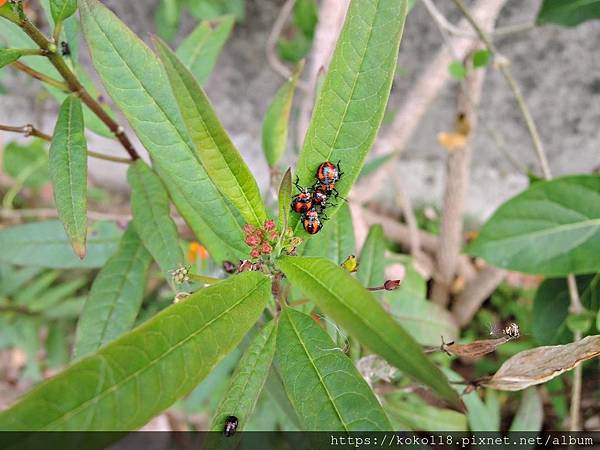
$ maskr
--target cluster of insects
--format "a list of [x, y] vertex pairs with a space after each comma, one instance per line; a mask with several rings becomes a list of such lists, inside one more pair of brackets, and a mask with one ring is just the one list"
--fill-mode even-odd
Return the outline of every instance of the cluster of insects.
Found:
[[343, 174], [340, 168], [339, 162], [335, 165], [327, 160], [321, 164], [318, 168], [315, 175], [316, 181], [314, 185], [310, 187], [304, 187], [300, 186], [297, 178], [295, 184], [299, 192], [292, 199], [291, 207], [294, 212], [301, 214], [301, 219], [304, 229], [310, 234], [316, 234], [323, 228], [323, 222], [328, 219], [324, 212], [325, 208], [331, 205], [331, 197], [340, 198], [338, 191], [336, 189], [336, 184], [340, 179]]

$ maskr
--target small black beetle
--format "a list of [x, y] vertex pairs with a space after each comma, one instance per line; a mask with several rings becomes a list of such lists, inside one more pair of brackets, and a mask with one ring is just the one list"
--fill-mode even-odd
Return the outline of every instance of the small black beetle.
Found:
[[234, 416], [228, 416], [225, 422], [224, 430], [224, 434], [227, 438], [231, 436], [235, 433], [238, 426], [238, 418]]

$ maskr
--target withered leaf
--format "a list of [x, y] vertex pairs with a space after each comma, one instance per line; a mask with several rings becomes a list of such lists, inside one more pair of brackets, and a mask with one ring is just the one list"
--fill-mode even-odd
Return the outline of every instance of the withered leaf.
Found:
[[580, 363], [600, 355], [600, 335], [586, 337], [579, 341], [563, 345], [539, 347], [521, 352], [508, 359], [501, 367], [495, 375], [488, 379], [479, 381], [478, 386], [490, 387], [499, 390], [514, 391], [521, 390], [533, 385], [541, 384], [554, 378], [566, 371], [573, 369]]
[[467, 344], [447, 343], [442, 344], [441, 350], [449, 354], [460, 357], [472, 359], [476, 359], [490, 353], [494, 352], [497, 347], [511, 340], [508, 336], [504, 336], [496, 339], [478, 340]]

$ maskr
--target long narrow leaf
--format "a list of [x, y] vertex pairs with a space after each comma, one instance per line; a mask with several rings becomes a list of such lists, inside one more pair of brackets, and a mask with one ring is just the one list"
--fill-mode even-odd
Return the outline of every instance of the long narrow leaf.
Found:
[[208, 79], [217, 61], [219, 55], [231, 32], [235, 21], [235, 16], [225, 16], [217, 19], [203, 21], [187, 36], [177, 49], [176, 54], [185, 65], [192, 73], [202, 86]]
[[231, 379], [225, 396], [217, 408], [212, 421], [211, 430], [216, 431], [223, 431], [226, 418], [231, 415], [239, 419], [238, 431], [243, 430], [256, 405], [259, 396], [262, 390], [270, 370], [276, 347], [277, 331], [276, 321], [272, 321], [259, 332], [246, 350], [239, 362], [235, 372]]
[[81, 102], [76, 96], [72, 95], [66, 98], [60, 109], [49, 152], [49, 171], [52, 182], [56, 206], [61, 220], [75, 252], [82, 260], [85, 256], [86, 251], [87, 221], [87, 146], [84, 134], [85, 130]]
[[360, 254], [359, 261], [359, 265], [357, 277], [363, 286], [368, 287], [378, 286], [382, 284], [384, 280], [385, 262], [384, 258], [385, 248], [383, 229], [380, 225], [373, 225], [370, 229]]
[[[389, 95], [396, 65], [400, 41], [407, 10], [407, 0], [352, 0], [329, 69], [318, 98], [297, 165], [297, 174], [302, 185], [312, 185], [318, 166], [324, 161], [339, 162], [344, 173], [336, 188], [342, 196], [346, 195], [359, 174], [381, 123]], [[328, 215], [333, 216], [338, 208], [334, 207], [328, 210]], [[302, 229], [296, 226], [297, 233]]]
[[346, 271], [330, 261], [321, 258], [299, 257], [285, 257], [278, 260], [278, 265], [292, 284], [300, 288], [323, 312], [345, 328], [348, 333], [374, 352], [379, 354], [402, 371], [429, 386], [443, 398], [456, 408], [461, 408], [460, 401], [457, 395], [442, 372], [426, 358], [419, 346], [401, 326], [397, 324], [368, 291]]
[[152, 255], [165, 274], [174, 269], [184, 262], [182, 251], [179, 245], [176, 226], [170, 215], [169, 200], [165, 188], [159, 178], [143, 160], [138, 160], [128, 169], [128, 180], [131, 187], [131, 205], [133, 216], [133, 224], [144, 245]]
[[304, 430], [311, 431], [382, 431], [392, 429], [388, 419], [373, 393], [347, 356], [334, 343], [324, 330], [319, 327], [311, 317], [287, 307], [280, 317], [279, 332], [276, 357], [288, 395], [302, 423]]
[[122, 232], [113, 224], [105, 222], [98, 222], [89, 227], [87, 241], [87, 252], [86, 257], [83, 261], [74, 254], [68, 238], [65, 233], [64, 226], [58, 221], [44, 221], [20, 225], [2, 230], [0, 230], [0, 262], [17, 265], [53, 268], [90, 268], [101, 267], [112, 254], [116, 251]]
[[135, 132], [152, 157], [154, 168], [163, 180], [177, 209], [216, 261], [242, 259], [247, 252], [243, 239], [242, 226], [231, 207], [207, 175], [189, 138], [167, 79], [158, 60], [149, 48], [138, 38], [110, 11], [96, 0], [81, 0], [79, 4], [83, 30], [97, 71], [112, 98], [124, 113]]
[[264, 117], [262, 131], [262, 146], [269, 166], [274, 168], [283, 156], [286, 148], [288, 133], [288, 127], [292, 104], [297, 82], [303, 67], [302, 62], [296, 69], [293, 75], [276, 93]]
[[146, 281], [147, 270], [152, 259], [150, 255], [143, 245], [131, 224], [123, 236], [117, 253], [108, 260], [106, 264], [95, 278], [83, 311], [78, 323], [75, 344], [74, 354], [77, 358], [93, 352], [130, 329], [134, 322], [142, 302]]
[[219, 120], [207, 96], [192, 74], [163, 41], [155, 39], [160, 58], [165, 69], [191, 139], [206, 171], [214, 183], [222, 193], [239, 211], [247, 223], [257, 226], [261, 226], [267, 218], [267, 213], [256, 182], [248, 167], [231, 141]]
[[235, 348], [263, 311], [271, 290], [269, 279], [256, 272], [241, 274], [212, 287], [205, 288], [185, 300], [164, 310], [142, 325], [101, 349], [98, 353], [83, 359], [60, 374], [38, 386], [10, 408], [0, 414], [0, 430], [27, 431], [89, 430], [135, 430], [193, 389], [214, 367], [226, 355]]

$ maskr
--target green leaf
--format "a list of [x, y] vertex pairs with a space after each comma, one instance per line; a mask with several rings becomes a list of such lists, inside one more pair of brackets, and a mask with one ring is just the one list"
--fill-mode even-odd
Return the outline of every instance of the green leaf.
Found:
[[46, 311], [55, 307], [62, 302], [70, 298], [77, 291], [85, 285], [87, 284], [87, 279], [83, 277], [77, 279], [65, 282], [46, 290], [40, 296], [31, 299], [27, 302], [29, 310], [36, 312]]
[[52, 182], [55, 202], [58, 213], [75, 252], [82, 260], [85, 256], [86, 250], [85, 246], [87, 231], [87, 146], [84, 134], [85, 130], [81, 102], [78, 97], [72, 95], [67, 97], [60, 109], [49, 152], [49, 171]]
[[4, 147], [3, 158], [3, 168], [6, 174], [10, 176], [14, 179], [21, 182], [23, 186], [33, 188], [39, 188], [44, 186], [49, 182], [48, 159], [48, 154], [46, 150], [46, 144], [40, 140], [34, 140], [26, 145], [21, 145], [15, 142], [11, 142]]
[[184, 3], [195, 18], [201, 20], [216, 19], [220, 16], [227, 15], [234, 15], [235, 18], [240, 21], [244, 19], [245, 11], [245, 0], [183, 0]]
[[450, 341], [459, 338], [459, 329], [452, 315], [446, 310], [428, 300], [419, 297], [407, 298], [398, 298], [395, 291], [390, 292], [385, 292], [384, 296], [389, 303], [391, 312], [394, 318], [419, 344], [427, 346], [437, 346], [441, 345], [440, 336], [443, 336], [445, 341]]
[[487, 404], [483, 402], [479, 396], [479, 392], [475, 391], [463, 396], [462, 397], [468, 411], [467, 415], [469, 424], [470, 431], [479, 432], [490, 432], [499, 431], [499, 421], [497, 421], [497, 415]]
[[247, 253], [243, 238], [242, 226], [233, 210], [206, 173], [187, 134], [186, 128], [160, 63], [147, 46], [139, 39], [111, 12], [96, 0], [80, 0], [79, 4], [83, 30], [98, 73], [111, 96], [124, 113], [133, 129], [152, 157], [154, 169], [163, 180], [176, 207], [195, 234], [216, 261], [243, 259]]
[[155, 43], [165, 69], [191, 139], [207, 173], [217, 187], [228, 200], [238, 209], [245, 221], [258, 227], [262, 226], [267, 217], [266, 209], [261, 197], [257, 183], [249, 169], [227, 134], [219, 120], [207, 96], [192, 74], [163, 41], [156, 39]]
[[23, 53], [20, 49], [8, 48], [0, 48], [0, 69], [16, 61], [21, 57]]
[[410, 376], [429, 386], [456, 408], [460, 408], [460, 401], [456, 393], [451, 387], [443, 373], [427, 359], [420, 347], [386, 312], [371, 294], [361, 286], [359, 282], [343, 269], [331, 262], [320, 258], [292, 257], [285, 257], [278, 260], [279, 266], [293, 285], [298, 287], [328, 316], [336, 321], [351, 335], [364, 345]]
[[221, 51], [232, 31], [235, 20], [234, 16], [227, 16], [208, 21], [202, 21], [183, 41], [177, 49], [176, 54], [186, 67], [190, 70], [201, 85], [204, 85], [212, 72]]
[[383, 229], [381, 225], [373, 225], [370, 228], [366, 239], [361, 251], [359, 258], [359, 267], [357, 273], [357, 278], [364, 287], [373, 287], [383, 285], [384, 279], [385, 259], [384, 261], [385, 245]]
[[291, 170], [289, 167], [284, 174], [282, 179], [278, 193], [278, 205], [279, 209], [278, 214], [278, 225], [280, 230], [285, 231], [288, 225], [289, 221], [289, 214], [292, 195], [291, 196], [292, 188]]
[[7, 266], [0, 266], [0, 296], [7, 297], [11, 297], [22, 286], [38, 275], [42, 270], [40, 267], [25, 267], [17, 269]]
[[75, 256], [63, 226], [60, 221], [44, 221], [20, 225], [5, 229], [0, 231], [0, 262], [25, 266], [32, 266], [52, 268], [91, 268], [102, 267], [110, 256], [116, 251], [120, 237], [122, 233], [115, 225], [107, 222], [97, 222], [88, 228], [86, 259], [82, 260]]
[[324, 223], [322, 230], [318, 235], [307, 241], [302, 252], [303, 256], [320, 256], [328, 258], [339, 264], [340, 264], [349, 256], [355, 253], [355, 239], [351, 213], [347, 204], [342, 205], [338, 214], [331, 220]]
[[312, 38], [318, 21], [318, 8], [316, 0], [297, 0], [294, 5], [294, 13], [293, 17], [294, 23], [303, 33], [306, 36]]
[[50, 8], [53, 19], [55, 23], [61, 22], [71, 16], [76, 12], [77, 8], [77, 0], [50, 0]]
[[[323, 161], [339, 162], [344, 173], [336, 188], [344, 198], [360, 173], [365, 159], [372, 145], [383, 118], [396, 66], [400, 41], [407, 10], [407, 2], [403, 0], [351, 0], [345, 22], [315, 107], [299, 158], [296, 173], [302, 185], [312, 185], [318, 167]], [[328, 208], [328, 216], [333, 217], [342, 203], [338, 202], [337, 207]], [[298, 223], [295, 227], [296, 234], [308, 235]]]
[[388, 419], [370, 388], [349, 359], [311, 317], [287, 307], [281, 314], [276, 356], [278, 366], [281, 372], [286, 391], [305, 430], [310, 431], [383, 431], [392, 429]]
[[133, 224], [144, 245], [159, 265], [165, 276], [185, 261], [179, 243], [176, 225], [170, 215], [169, 200], [165, 189], [160, 179], [144, 161], [138, 160], [128, 168], [128, 181], [131, 187], [131, 206], [133, 217]]
[[161, 0], [158, 6], [155, 10], [154, 21], [157, 32], [162, 38], [171, 41], [180, 29], [181, 3], [179, 0]]
[[130, 329], [134, 322], [142, 302], [146, 283], [147, 271], [151, 261], [151, 257], [131, 224], [121, 239], [117, 253], [110, 258], [96, 277], [93, 283], [82, 314], [79, 319], [75, 342], [74, 354], [77, 358], [96, 351], [102, 346], [115, 339]]
[[522, 396], [520, 405], [510, 427], [510, 432], [517, 432], [521, 431], [532, 432], [539, 432], [542, 428], [544, 416], [543, 406], [543, 402], [536, 387], [533, 386], [524, 390]]
[[588, 20], [595, 20], [600, 19], [600, 0], [544, 0], [538, 13], [536, 22], [540, 24], [552, 23], [564, 26], [572, 27], [580, 24]]
[[448, 67], [448, 71], [450, 75], [454, 78], [458, 80], [461, 80], [465, 78], [466, 74], [466, 69], [464, 65], [459, 61], [455, 61], [451, 63], [450, 63]]
[[579, 333], [586, 334], [592, 326], [592, 319], [589, 314], [585, 314], [577, 315], [571, 314], [567, 316], [566, 323], [568, 328], [574, 333]]
[[565, 276], [570, 273], [579, 274], [600, 271], [600, 183], [600, 175], [583, 175], [581, 176], [569, 176], [549, 181], [535, 183], [529, 189], [506, 202], [499, 208], [483, 227], [478, 237], [468, 248], [470, 254], [481, 257], [494, 266], [516, 271], [551, 276]]
[[[95, 354], [81, 360], [60, 374], [36, 387], [10, 408], [0, 414], [0, 429], [36, 431], [81, 430], [135, 430], [189, 392], [204, 378], [221, 359], [236, 347], [261, 314], [270, 295], [271, 289], [269, 279], [255, 271], [238, 275], [217, 285], [203, 289], [189, 297], [183, 302], [168, 307], [142, 325], [101, 349]], [[40, 410], [40, 404], [47, 405]]]
[[567, 284], [565, 279], [546, 279], [539, 287], [534, 298], [532, 320], [532, 333], [536, 342], [541, 345], [547, 345], [564, 344], [570, 341], [570, 335], [565, 323], [568, 313], [570, 303], [570, 299]]
[[300, 63], [296, 69], [293, 75], [276, 93], [267, 111], [263, 120], [262, 135], [262, 145], [269, 167], [274, 168], [283, 156], [286, 148], [288, 133], [288, 127], [291, 108], [297, 82], [303, 68], [304, 64]]
[[[25, 48], [38, 47], [16, 24], [1, 19], [0, 24], [0, 40], [10, 47]], [[24, 62], [34, 69], [44, 74], [56, 79], [62, 78], [47, 58], [36, 56], [23, 56]], [[103, 122], [87, 107], [84, 110], [84, 118], [87, 127], [95, 133], [105, 137], [114, 138], [113, 134]], [[74, 69], [80, 80], [92, 97], [96, 98], [100, 95], [87, 74], [79, 64], [75, 64], [75, 59], [73, 56]], [[41, 85], [61, 104], [68, 95], [64, 92], [46, 84]], [[73, 32], [75, 17], [71, 17], [65, 21], [64, 26], [65, 32], [72, 36]], [[109, 106], [104, 103], [102, 108], [112, 117], [114, 115]], [[76, 43], [71, 50], [73, 55], [74, 49], [77, 45]], [[74, 44], [70, 40], [69, 45]]]
[[47, 363], [48, 367], [54, 369], [59, 368], [67, 364], [69, 359], [69, 344], [68, 340], [69, 332], [65, 322], [55, 322], [50, 324], [46, 344]]
[[238, 364], [235, 372], [231, 378], [226, 395], [220, 403], [213, 417], [211, 431], [223, 431], [226, 417], [233, 415], [239, 419], [238, 432], [243, 430], [255, 407], [270, 370], [275, 353], [277, 336], [277, 325], [275, 321], [271, 321], [261, 332], [257, 334], [244, 353]]
[[[467, 420], [465, 415], [452, 410], [432, 406], [427, 403], [416, 395], [408, 395], [400, 393], [395, 393], [385, 397], [384, 407], [392, 420], [411, 430], [420, 431], [440, 431], [444, 432], [455, 431], [468, 431]], [[399, 429], [396, 425], [394, 429]]]
[[472, 58], [473, 62], [473, 66], [476, 68], [484, 67], [485, 66], [489, 63], [490, 55], [490, 51], [486, 49], [482, 49], [475, 52], [474, 51]]

